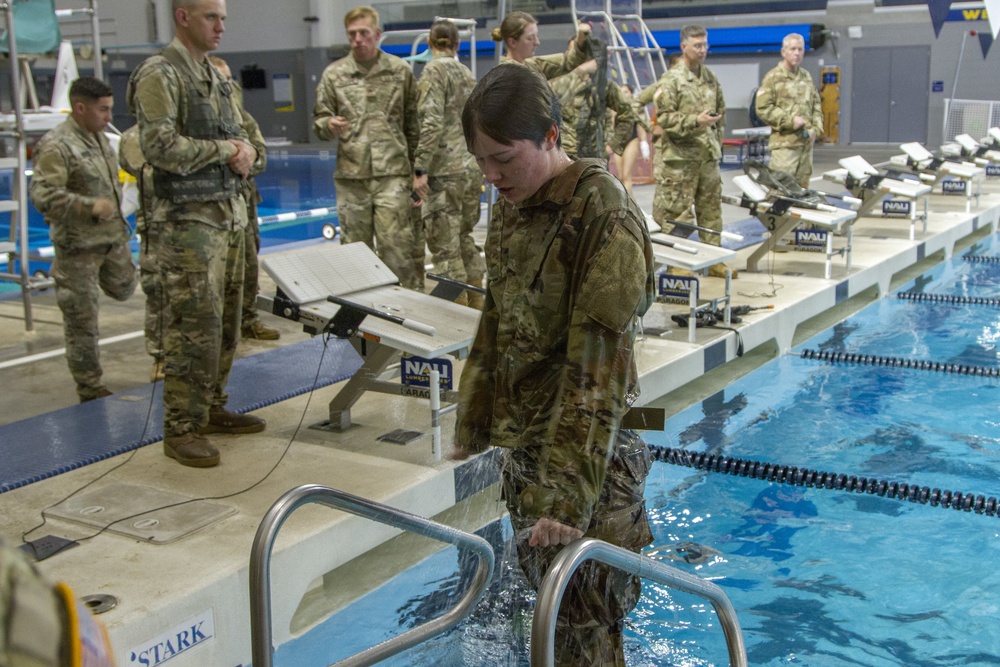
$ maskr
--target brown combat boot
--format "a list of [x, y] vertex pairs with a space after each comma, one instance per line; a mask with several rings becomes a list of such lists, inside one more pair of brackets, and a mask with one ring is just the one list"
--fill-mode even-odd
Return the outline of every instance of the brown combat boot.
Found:
[[466, 292], [468, 301], [468, 306], [477, 310], [482, 310], [485, 302], [485, 297], [481, 293], [470, 290]]
[[[712, 277], [725, 278], [726, 265], [722, 264], [716, 264], [708, 267], [708, 275]], [[734, 267], [731, 271], [731, 278], [735, 280], [738, 278], [738, 272]]]
[[164, 442], [164, 452], [167, 457], [177, 460], [181, 465], [200, 468], [217, 466], [221, 458], [218, 451], [209, 440], [199, 433], [191, 432], [179, 436], [165, 437]]
[[199, 430], [201, 434], [223, 433], [236, 434], [245, 434], [261, 432], [266, 428], [266, 422], [261, 418], [247, 414], [241, 414], [221, 408], [212, 408], [209, 413], [209, 422]]
[[242, 337], [246, 339], [269, 340], [276, 340], [280, 339], [280, 334], [279, 330], [266, 326], [260, 319], [255, 319], [247, 323], [243, 324], [241, 328]]
[[164, 380], [165, 376], [164, 372], [165, 360], [161, 357], [154, 357], [150, 375], [150, 382], [155, 382]]
[[83, 403], [101, 398], [107, 397], [114, 394], [104, 386], [94, 387], [84, 387], [81, 385], [77, 385], [77, 391], [80, 403]]

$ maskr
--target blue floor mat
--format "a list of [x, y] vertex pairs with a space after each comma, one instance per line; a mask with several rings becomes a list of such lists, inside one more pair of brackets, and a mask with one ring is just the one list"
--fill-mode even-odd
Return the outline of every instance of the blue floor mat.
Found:
[[[162, 440], [162, 383], [156, 383], [109, 397], [62, 409], [0, 427], [0, 444], [4, 462], [0, 470], [0, 493], [12, 490]], [[325, 350], [322, 337], [238, 359], [233, 365], [228, 384], [229, 400], [227, 408], [242, 413], [252, 411], [347, 379], [361, 366], [361, 359], [347, 340], [331, 338]]]

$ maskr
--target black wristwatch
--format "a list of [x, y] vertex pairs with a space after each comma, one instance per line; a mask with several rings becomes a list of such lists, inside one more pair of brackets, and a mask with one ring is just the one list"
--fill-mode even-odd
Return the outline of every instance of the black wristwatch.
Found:
[[413, 174], [417, 177], [420, 177], [426, 175], [427, 171], [420, 169], [415, 169]]

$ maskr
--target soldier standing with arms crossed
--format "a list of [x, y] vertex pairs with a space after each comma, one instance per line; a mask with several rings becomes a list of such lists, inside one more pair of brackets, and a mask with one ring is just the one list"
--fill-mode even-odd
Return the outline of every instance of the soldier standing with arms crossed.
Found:
[[146, 60], [135, 70], [128, 84], [128, 103], [138, 120], [142, 153], [153, 168], [155, 199], [150, 223], [159, 226], [158, 262], [171, 317], [165, 322], [164, 453], [186, 466], [207, 467], [219, 464], [220, 453], [205, 435], [213, 433], [254, 433], [266, 428], [262, 418], [227, 411], [225, 389], [239, 337], [244, 261], [244, 228], [246, 224], [246, 204], [241, 194], [241, 181], [248, 177], [258, 155], [239, 125], [241, 115], [231, 86], [207, 60], [207, 54], [219, 46], [226, 16], [225, 0], [173, 0], [175, 38], [161, 53]]
[[802, 188], [808, 188], [813, 166], [813, 145], [823, 131], [823, 118], [820, 98], [811, 76], [801, 65], [804, 55], [804, 39], [801, 34], [791, 33], [783, 39], [781, 53], [783, 60], [766, 74], [756, 94], [755, 108], [760, 118], [773, 128], [769, 138], [770, 160], [771, 169], [791, 174]]
[[58, 304], [63, 314], [66, 357], [81, 403], [112, 394], [101, 382], [102, 372], [99, 351], [98, 306], [99, 290], [117, 301], [124, 301], [134, 293], [138, 278], [129, 246], [130, 230], [120, 211], [121, 192], [116, 155], [103, 132], [110, 120], [113, 103], [112, 89], [102, 80], [82, 76], [71, 85], [69, 96], [72, 107], [71, 116], [41, 139], [34, 153], [34, 171], [30, 191], [31, 202], [44, 215], [56, 253], [52, 268]]
[[362, 6], [348, 11], [344, 21], [352, 53], [325, 68], [318, 86], [313, 128], [321, 140], [338, 139], [337, 162], [334, 175], [341, 243], [363, 242], [372, 247], [405, 287], [422, 290], [423, 277], [413, 261], [415, 241], [410, 209], [413, 204], [410, 198], [414, 176], [412, 164], [419, 137], [416, 84], [410, 67], [400, 59], [378, 49], [379, 15], [372, 7]]
[[[670, 221], [692, 222], [690, 211], [694, 208], [696, 225], [718, 232], [722, 231], [720, 159], [726, 106], [720, 84], [715, 76], [704, 64], [708, 50], [707, 32], [703, 26], [689, 25], [681, 29], [681, 60], [661, 78], [661, 93], [656, 100], [657, 123], [662, 129], [664, 137], [660, 144], [654, 171], [656, 186], [653, 204], [653, 217], [665, 233], [670, 233], [675, 227]], [[698, 232], [702, 242], [718, 246], [722, 238], [716, 233]], [[725, 267], [720, 264], [709, 267], [709, 276], [725, 277]], [[731, 277], [736, 278], [737, 273], [734, 269]]]

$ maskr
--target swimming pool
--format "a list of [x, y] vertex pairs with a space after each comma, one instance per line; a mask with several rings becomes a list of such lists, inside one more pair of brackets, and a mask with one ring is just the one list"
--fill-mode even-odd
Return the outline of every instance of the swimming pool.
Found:
[[[872, 666], [1000, 665], [1000, 574], [992, 564], [1000, 553], [1000, 518], [906, 502], [876, 495], [785, 485], [656, 463], [648, 481], [647, 499], [656, 539], [646, 554], [718, 583], [739, 613], [751, 665]], [[990, 496], [1000, 496], [1000, 378], [868, 364], [832, 363], [790, 353], [767, 364], [713, 396], [669, 419], [665, 432], [645, 434], [650, 444]], [[1000, 309], [988, 306], [913, 302], [889, 296], [802, 344], [795, 351], [828, 350], [997, 368]], [[275, 653], [275, 665], [327, 665], [412, 626], [453, 602], [469, 566], [451, 549], [442, 551], [339, 612]], [[490, 595], [461, 628], [384, 663], [394, 665], [525, 665], [531, 596], [504, 552], [510, 529], [500, 520], [485, 530], [504, 560]], [[646, 582], [642, 602], [628, 620], [626, 649], [630, 667], [661, 665], [707, 666], [728, 664], [722, 631], [706, 601]], [[956, 257], [904, 286], [899, 291], [970, 296], [995, 294], [1000, 281], [1000, 263], [973, 263]], [[968, 252], [996, 256], [1000, 253], [991, 239]]]

